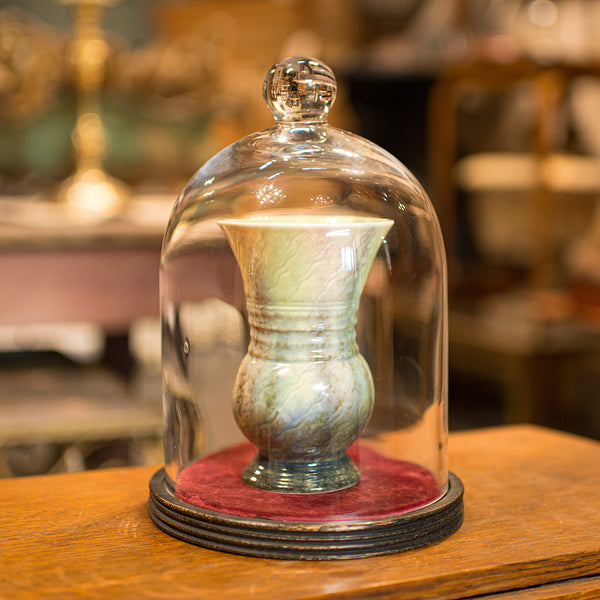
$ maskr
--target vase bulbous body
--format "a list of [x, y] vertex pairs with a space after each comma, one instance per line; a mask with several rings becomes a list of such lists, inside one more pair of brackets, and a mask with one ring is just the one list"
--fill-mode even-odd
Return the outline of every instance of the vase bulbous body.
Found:
[[308, 216], [261, 216], [223, 220], [219, 223], [225, 232], [240, 268], [244, 285], [250, 334], [248, 351], [239, 368], [233, 391], [233, 411], [238, 427], [258, 449], [258, 454], [241, 475], [247, 484], [261, 489], [292, 493], [320, 493], [350, 487], [359, 481], [360, 473], [347, 454], [347, 450], [367, 425], [373, 407], [374, 391], [371, 370], [357, 348], [356, 325], [360, 297], [375, 256], [392, 222], [386, 219], [349, 216], [312, 217]]

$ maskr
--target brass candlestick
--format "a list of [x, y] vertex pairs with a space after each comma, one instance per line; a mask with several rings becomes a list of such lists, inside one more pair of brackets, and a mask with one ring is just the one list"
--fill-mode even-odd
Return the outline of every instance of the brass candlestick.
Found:
[[60, 187], [58, 193], [59, 200], [92, 218], [104, 218], [113, 216], [121, 210], [130, 193], [127, 186], [107, 174], [102, 167], [106, 153], [106, 133], [100, 114], [99, 92], [102, 86], [109, 49], [100, 25], [104, 9], [115, 4], [117, 0], [60, 0], [62, 4], [72, 6], [75, 14], [74, 37], [70, 50], [70, 59], [75, 71], [75, 80], [77, 91], [77, 121], [72, 135], [76, 164], [75, 172]]

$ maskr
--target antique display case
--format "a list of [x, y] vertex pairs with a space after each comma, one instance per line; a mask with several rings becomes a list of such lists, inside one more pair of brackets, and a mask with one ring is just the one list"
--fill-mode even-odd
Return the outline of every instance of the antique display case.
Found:
[[351, 558], [401, 551], [438, 541], [458, 529], [462, 520], [462, 485], [447, 464], [447, 300], [446, 261], [438, 220], [424, 189], [398, 160], [370, 141], [327, 124], [336, 93], [336, 80], [330, 68], [314, 59], [295, 57], [281, 61], [268, 71], [262, 91], [276, 121], [271, 128], [248, 136], [221, 151], [200, 168], [177, 199], [164, 238], [160, 272], [165, 465], [150, 481], [149, 513], [158, 527], [177, 538], [213, 549], [264, 557], [312, 559]]

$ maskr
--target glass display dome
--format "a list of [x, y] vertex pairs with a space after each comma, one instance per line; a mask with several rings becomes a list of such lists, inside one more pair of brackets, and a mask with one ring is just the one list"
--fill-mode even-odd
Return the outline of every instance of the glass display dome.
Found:
[[209, 548], [259, 556], [309, 559], [358, 557], [399, 551], [431, 543], [453, 532], [462, 521], [462, 485], [447, 465], [447, 292], [445, 255], [440, 228], [433, 207], [421, 185], [397, 159], [368, 140], [329, 125], [326, 119], [336, 96], [336, 80], [330, 68], [313, 59], [294, 57], [272, 66], [264, 81], [264, 97], [276, 120], [273, 127], [245, 137], [218, 153], [196, 173], [177, 200], [165, 233], [160, 267], [165, 465], [150, 482], [150, 513], [157, 526], [176, 537]]

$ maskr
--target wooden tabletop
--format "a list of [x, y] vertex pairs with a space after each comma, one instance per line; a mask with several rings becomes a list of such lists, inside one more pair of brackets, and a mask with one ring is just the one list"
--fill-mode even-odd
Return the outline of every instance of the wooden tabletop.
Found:
[[92, 219], [59, 202], [46, 201], [33, 197], [12, 197], [0, 196], [0, 252], [4, 255], [13, 253], [75, 250], [79, 251], [100, 246], [104, 246], [113, 249], [136, 247], [153, 247], [160, 246], [167, 222], [176, 197], [176, 193], [168, 195], [137, 195], [128, 202], [121, 213], [115, 217], [104, 219]]
[[0, 598], [134, 598], [205, 599], [256, 598], [293, 600], [303, 598], [386, 598], [415, 599], [483, 597], [499, 600], [554, 598], [600, 599], [600, 443], [534, 426], [514, 426], [451, 434], [449, 464], [465, 485], [465, 521], [457, 533], [432, 546], [400, 554], [365, 559], [309, 562], [270, 560], [230, 555], [192, 546], [159, 532], [147, 515], [148, 480], [156, 468], [145, 467], [5, 480], [0, 482]]

